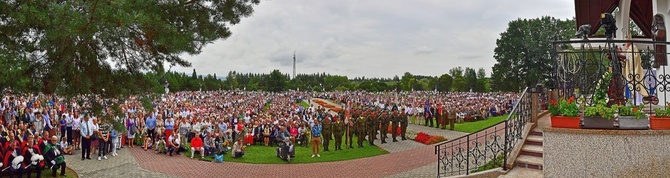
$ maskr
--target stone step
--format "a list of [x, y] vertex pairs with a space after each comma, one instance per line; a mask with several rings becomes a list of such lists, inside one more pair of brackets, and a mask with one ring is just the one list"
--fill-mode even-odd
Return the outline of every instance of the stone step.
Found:
[[542, 170], [543, 168], [543, 159], [544, 158], [540, 157], [525, 155], [520, 155], [516, 160], [516, 165], [519, 167], [535, 169]]
[[543, 133], [542, 132], [534, 131], [530, 131], [529, 135], [539, 136], [543, 136]]
[[541, 136], [532, 135], [528, 135], [525, 142], [526, 145], [532, 145], [543, 146], [543, 137]]
[[543, 146], [531, 145], [525, 144], [527, 145], [523, 145], [520, 154], [522, 155], [526, 155], [531, 156], [543, 158]]
[[543, 176], [543, 172], [542, 170], [526, 168], [516, 167], [514, 168], [505, 174], [498, 177], [499, 178], [542, 178]]

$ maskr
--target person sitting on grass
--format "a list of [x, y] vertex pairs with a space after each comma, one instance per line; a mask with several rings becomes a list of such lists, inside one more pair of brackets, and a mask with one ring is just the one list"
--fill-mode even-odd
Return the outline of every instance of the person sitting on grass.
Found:
[[201, 156], [201, 159], [204, 158], [204, 154], [205, 152], [203, 146], [203, 142], [200, 136], [200, 133], [196, 133], [195, 137], [191, 139], [191, 159], [195, 158], [194, 157], [195, 151], [199, 151]]
[[72, 155], [74, 152], [74, 150], [72, 146], [70, 144], [69, 146], [66, 139], [68, 138], [63, 137], [65, 138], [61, 138], [60, 146], [63, 151], [63, 154], [68, 155]]
[[235, 158], [239, 158], [243, 156], [244, 155], [246, 146], [243, 145], [242, 139], [238, 139], [236, 143], [234, 144], [233, 149], [233, 153], [232, 157]]

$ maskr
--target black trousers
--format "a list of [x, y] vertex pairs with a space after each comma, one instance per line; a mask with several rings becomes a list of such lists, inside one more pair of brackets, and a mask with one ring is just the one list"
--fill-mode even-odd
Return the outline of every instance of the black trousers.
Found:
[[434, 127], [434, 121], [433, 121], [434, 119], [434, 115], [431, 114], [430, 116], [425, 119], [427, 119], [426, 126]]
[[107, 152], [108, 144], [108, 142], [106, 142], [101, 138], [99, 138], [98, 141], [98, 157], [105, 156]]
[[22, 177], [22, 176], [24, 172], [25, 171], [23, 166], [21, 164], [18, 169], [14, 169], [10, 164], [9, 166], [9, 170], [10, 178], [12, 177], [19, 176], [17, 177]]
[[81, 147], [82, 153], [82, 159], [86, 158], [90, 158], [91, 144], [91, 139], [87, 139], [86, 137], [82, 136], [81, 140], [82, 144], [82, 149]]
[[43, 166], [40, 166], [39, 162], [37, 165], [31, 165], [26, 169], [27, 175], [27, 177], [31, 177], [32, 172], [35, 172], [37, 175], [37, 177], [41, 177], [42, 169], [43, 171]]
[[[56, 173], [59, 167], [60, 167], [61, 171], [61, 174], [59, 175], [64, 176], [65, 174], [65, 170], [66, 164], [64, 161], [63, 163], [54, 165], [53, 167], [52, 165], [52, 177], [56, 177]], [[89, 143], [90, 145], [90, 141], [89, 139]]]
[[69, 145], [72, 145], [73, 143], [73, 131], [72, 127], [66, 127], [67, 132], [66, 135], [67, 141]]

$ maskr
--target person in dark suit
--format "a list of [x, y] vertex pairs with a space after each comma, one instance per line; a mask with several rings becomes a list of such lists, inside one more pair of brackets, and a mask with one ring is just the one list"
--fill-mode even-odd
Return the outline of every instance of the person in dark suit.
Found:
[[254, 127], [253, 132], [252, 130], [254, 137], [254, 143], [263, 143], [263, 133], [265, 125], [261, 124], [260, 125], [257, 121], [256, 123], [256, 127]]
[[50, 141], [50, 143], [46, 146], [46, 150], [44, 155], [47, 166], [49, 166], [52, 170], [52, 177], [55, 177], [57, 171], [59, 167], [61, 170], [60, 177], [65, 177], [66, 176], [65, 171], [66, 164], [64, 155], [62, 154], [64, 153], [61, 147], [57, 142], [58, 138], [55, 136], [53, 136]]

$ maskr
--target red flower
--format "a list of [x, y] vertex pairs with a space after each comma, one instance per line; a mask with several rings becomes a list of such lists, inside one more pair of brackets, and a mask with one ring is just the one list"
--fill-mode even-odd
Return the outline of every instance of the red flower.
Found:
[[553, 105], [558, 105], [558, 103], [554, 100], [550, 100], [550, 104]]
[[570, 97], [568, 100], [568, 104], [572, 104], [573, 100], [574, 102], [574, 97]]
[[638, 108], [637, 107], [633, 107], [632, 111], [633, 109], [633, 112], [637, 112], [638, 110]]

